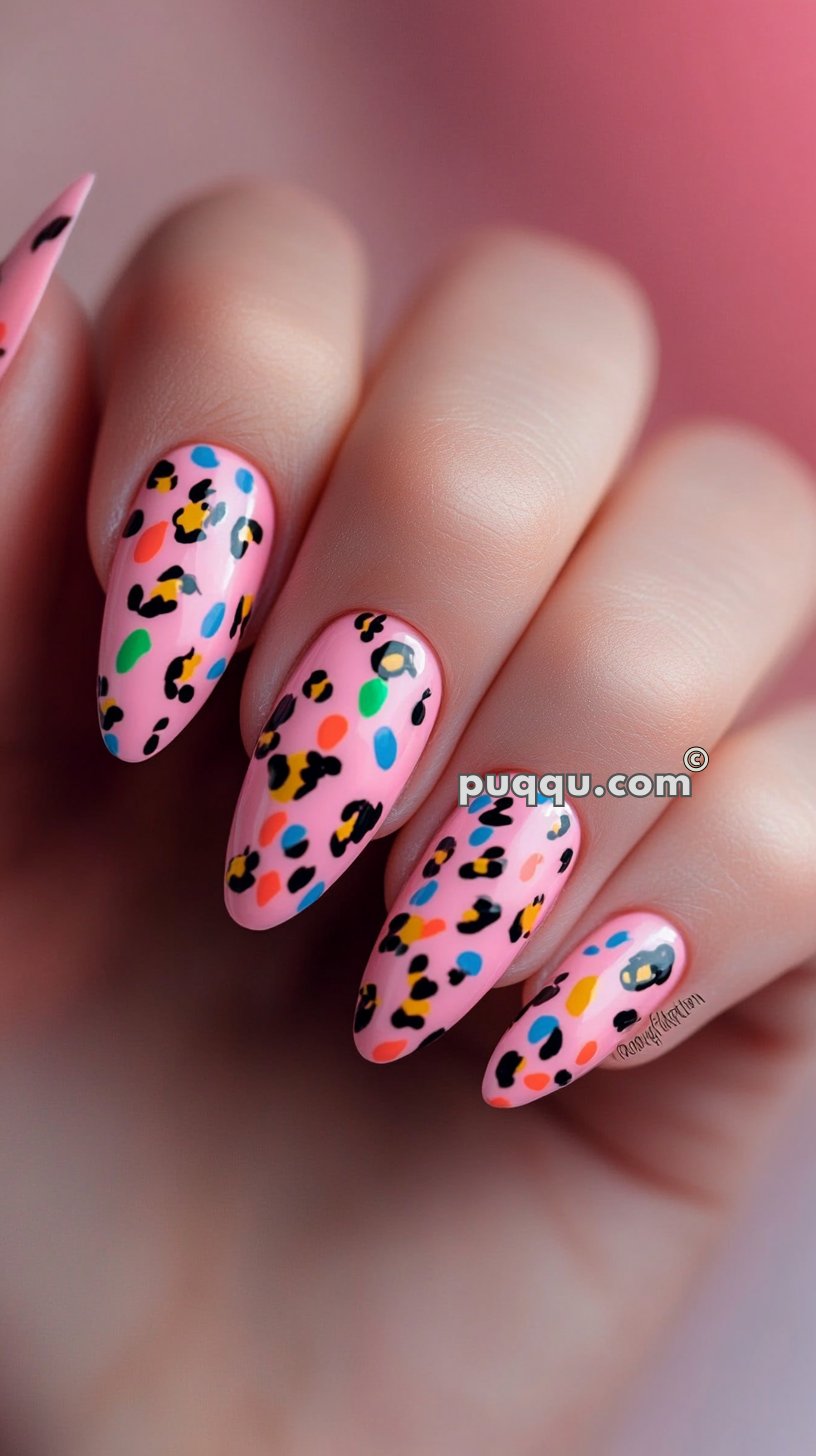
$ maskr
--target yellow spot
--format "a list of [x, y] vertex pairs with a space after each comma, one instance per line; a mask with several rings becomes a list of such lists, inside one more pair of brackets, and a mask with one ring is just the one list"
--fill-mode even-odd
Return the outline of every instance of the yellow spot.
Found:
[[597, 975], [581, 978], [572, 989], [566, 999], [565, 1004], [567, 1012], [572, 1016], [579, 1017], [586, 1011], [593, 997], [598, 979]]

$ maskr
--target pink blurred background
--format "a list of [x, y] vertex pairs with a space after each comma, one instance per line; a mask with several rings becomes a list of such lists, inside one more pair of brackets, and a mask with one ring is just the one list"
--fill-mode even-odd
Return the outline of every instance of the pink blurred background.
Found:
[[[652, 299], [663, 341], [663, 370], [655, 421], [698, 410], [731, 413], [777, 432], [816, 465], [816, 179], [816, 6], [809, 0], [414, 0], [410, 6], [356, 0], [144, 0], [135, 8], [97, 0], [5, 0], [0, 55], [1, 170], [0, 251], [71, 177], [91, 166], [100, 178], [62, 268], [93, 308], [143, 228], [182, 194], [235, 172], [259, 171], [311, 185], [331, 197], [359, 226], [375, 262], [375, 328], [380, 334], [429, 260], [461, 229], [484, 220], [513, 219], [572, 234], [613, 254], [637, 274]], [[795, 1352], [816, 1347], [813, 1306], [814, 1134], [803, 1116], [738, 1234], [664, 1364], [639, 1386], [649, 1394], [613, 1450], [679, 1452], [692, 1446], [722, 1456], [751, 1449], [811, 1450], [814, 1409], [810, 1363]], [[783, 692], [816, 689], [816, 654], [811, 643], [786, 673]]]

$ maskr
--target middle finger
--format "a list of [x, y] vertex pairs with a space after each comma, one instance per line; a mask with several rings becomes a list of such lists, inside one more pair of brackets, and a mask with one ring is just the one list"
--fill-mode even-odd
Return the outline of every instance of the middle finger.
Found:
[[[279, 923], [312, 903], [356, 857], [374, 828], [382, 829], [440, 716], [433, 743], [389, 827], [403, 821], [425, 795], [478, 701], [554, 579], [634, 438], [648, 394], [652, 375], [652, 331], [646, 307], [629, 281], [610, 265], [578, 249], [525, 234], [501, 233], [473, 241], [442, 271], [392, 345], [338, 463], [289, 578], [259, 641], [247, 678], [243, 719], [251, 742], [275, 703], [250, 765], [235, 815], [227, 862], [227, 906], [237, 922], [257, 930]], [[279, 645], [310, 642], [311, 646], [284, 684]], [[439, 716], [442, 682], [447, 700]]]

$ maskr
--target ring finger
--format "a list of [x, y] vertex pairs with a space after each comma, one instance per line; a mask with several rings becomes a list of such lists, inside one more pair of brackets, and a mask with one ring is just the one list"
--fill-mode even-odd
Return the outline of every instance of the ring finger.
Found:
[[[702, 426], [675, 433], [648, 451], [620, 492], [607, 503], [491, 690], [456, 751], [456, 770], [476, 774], [506, 771], [585, 773], [600, 787], [616, 772], [655, 774], [680, 769], [685, 748], [700, 743], [712, 749], [753, 690], [810, 616], [813, 607], [816, 518], [811, 481], [800, 464], [764, 437], [726, 426]], [[453, 768], [395, 847], [394, 857], [416, 865], [398, 893], [365, 974], [358, 1017], [358, 1044], [364, 1055], [386, 1061], [404, 1055], [457, 1021], [512, 966], [513, 980], [551, 953], [599, 888], [669, 802], [665, 797], [613, 798], [591, 794], [559, 812], [547, 803], [529, 808], [519, 799], [474, 801], [439, 823], [457, 793]], [[581, 822], [581, 866], [568, 897], [552, 907], [574, 865]]]

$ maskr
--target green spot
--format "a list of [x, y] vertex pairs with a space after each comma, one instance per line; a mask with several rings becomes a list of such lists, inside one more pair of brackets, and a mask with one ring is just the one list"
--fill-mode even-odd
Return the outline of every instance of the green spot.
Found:
[[360, 689], [358, 703], [359, 711], [363, 717], [369, 718], [375, 715], [382, 707], [387, 697], [388, 691], [387, 682], [377, 677], [364, 683]]
[[116, 671], [121, 674], [127, 673], [145, 653], [151, 649], [152, 643], [148, 632], [143, 628], [138, 628], [129, 634], [121, 645], [116, 658]]

